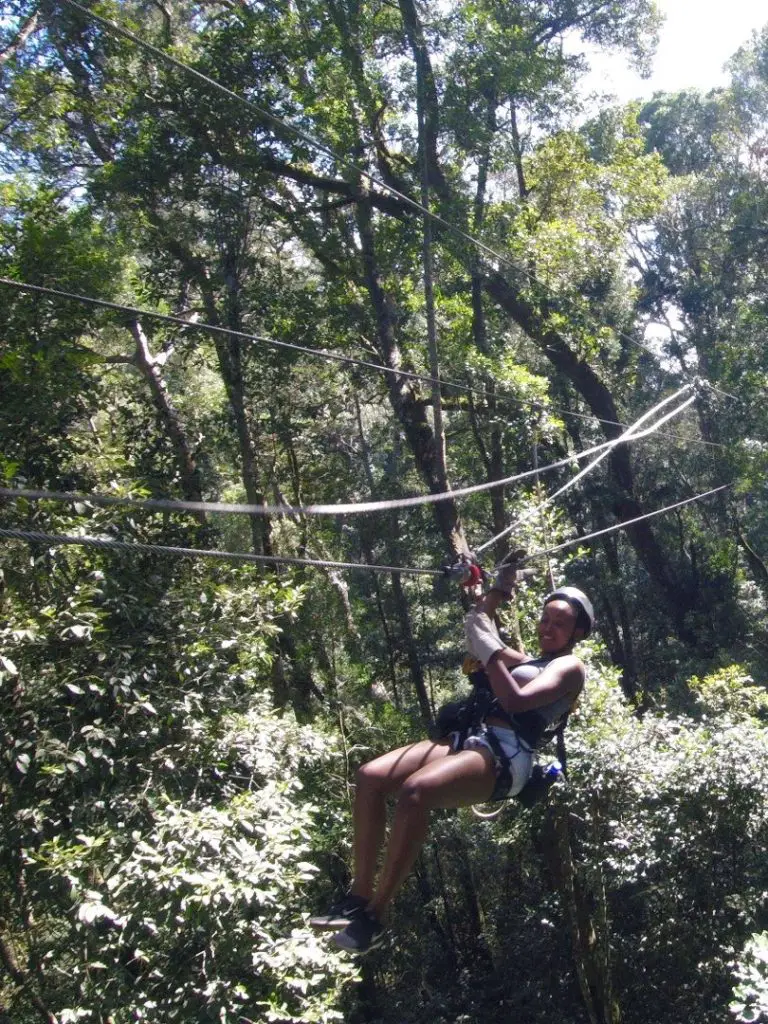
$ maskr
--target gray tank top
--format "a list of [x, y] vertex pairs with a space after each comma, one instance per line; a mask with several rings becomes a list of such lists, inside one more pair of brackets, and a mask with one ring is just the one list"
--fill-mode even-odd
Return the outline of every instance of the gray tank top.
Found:
[[[565, 695], [548, 704], [530, 710], [543, 719], [547, 728], [558, 722], [571, 707], [574, 699], [569, 695]], [[548, 664], [557, 659], [553, 658], [538, 658], [528, 660], [515, 667], [510, 673], [515, 681], [523, 685], [534, 679]]]

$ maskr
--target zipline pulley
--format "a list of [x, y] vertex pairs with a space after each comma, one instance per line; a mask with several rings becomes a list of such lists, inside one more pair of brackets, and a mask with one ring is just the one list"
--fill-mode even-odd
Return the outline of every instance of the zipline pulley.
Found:
[[453, 563], [446, 563], [443, 567], [443, 572], [446, 577], [456, 582], [461, 586], [469, 590], [484, 583], [488, 575], [471, 552], [464, 553]]

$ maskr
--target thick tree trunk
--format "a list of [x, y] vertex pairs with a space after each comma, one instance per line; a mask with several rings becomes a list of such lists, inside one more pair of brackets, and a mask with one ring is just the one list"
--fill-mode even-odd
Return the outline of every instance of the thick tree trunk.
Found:
[[426, 41], [414, 0], [398, 0], [408, 43], [412, 53], [423, 98], [424, 127], [422, 141], [425, 153], [427, 178], [430, 187], [434, 189], [441, 200], [449, 201], [451, 197], [449, 188], [441, 167], [438, 154], [439, 132], [439, 104], [436, 84]]
[[[541, 349], [559, 372], [571, 381], [594, 415], [601, 420], [601, 427], [606, 438], [612, 441], [623, 431], [612, 394], [591, 366], [572, 351], [559, 334], [546, 324], [548, 310], [545, 302], [540, 312], [499, 273], [491, 273], [484, 279], [485, 289]], [[686, 615], [693, 608], [694, 598], [667, 569], [666, 560], [648, 522], [644, 521], [627, 527], [627, 533], [642, 563], [664, 597], [678, 634], [690, 643], [696, 641], [686, 622]], [[634, 483], [628, 444], [622, 444], [614, 448], [608, 460], [611, 476], [617, 488], [614, 510], [619, 521], [627, 521], [641, 516], [644, 510], [634, 495]]]
[[[492, 89], [486, 96], [485, 144], [479, 156], [477, 182], [473, 204], [473, 233], [480, 236], [484, 227], [486, 207], [486, 194], [491, 154], [491, 144], [496, 128], [496, 115], [497, 95]], [[487, 399], [487, 417], [491, 424], [487, 449], [480, 443], [480, 430], [476, 431], [481, 451], [485, 451], [486, 474], [489, 481], [504, 478], [504, 465], [502, 443], [502, 432], [497, 411], [497, 388], [493, 376], [489, 375], [484, 379]], [[484, 302], [484, 277], [479, 260], [474, 257], [471, 273], [472, 337], [476, 348], [484, 356], [490, 356]], [[500, 533], [506, 528], [505, 488], [498, 488], [489, 493], [494, 536]], [[505, 542], [500, 542], [494, 550], [495, 560], [500, 561], [506, 552]]]

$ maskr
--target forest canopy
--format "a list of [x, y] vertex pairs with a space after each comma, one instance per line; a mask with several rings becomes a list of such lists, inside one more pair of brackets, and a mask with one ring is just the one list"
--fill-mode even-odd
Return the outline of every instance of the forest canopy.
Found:
[[[598, 105], [580, 89], [590, 43], [648, 67], [660, 20], [651, 0], [453, 0], [431, 5], [408, 0], [84, 0], [9, 0], [0, 17], [0, 738], [0, 1022], [464, 1022], [477, 1019], [600, 1024], [768, 1020], [767, 508], [768, 428], [768, 26], [733, 54], [726, 88], [656, 95], [646, 103]], [[589, 669], [585, 696], [568, 729], [569, 776], [546, 805], [480, 822], [467, 811], [441, 812], [393, 918], [394, 946], [358, 964], [308, 929], [309, 914], [348, 883], [353, 771], [367, 758], [424, 735], [441, 703], [464, 690], [461, 592], [441, 568], [474, 551], [488, 571], [516, 547], [532, 556], [504, 623], [514, 642], [532, 649], [541, 600], [554, 583], [581, 586], [595, 602], [597, 631], [579, 650]], [[669, 421], [636, 439], [616, 440], [662, 401], [665, 414], [691, 398]], [[375, 512], [315, 516], [309, 506], [389, 502]], [[210, 509], [213, 504], [268, 507], [266, 515]], [[585, 450], [605, 457], [576, 482]]]

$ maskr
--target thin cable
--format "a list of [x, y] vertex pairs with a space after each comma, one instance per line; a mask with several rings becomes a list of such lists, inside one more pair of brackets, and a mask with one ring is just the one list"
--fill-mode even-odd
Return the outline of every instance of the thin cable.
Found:
[[596, 466], [619, 444], [641, 439], [650, 435], [661, 425], [676, 416], [695, 401], [696, 395], [690, 397], [656, 423], [639, 432], [638, 427], [665, 406], [679, 397], [692, 386], [686, 385], [676, 392], [664, 399], [640, 417], [618, 437], [609, 442], [600, 455], [546, 499], [542, 505], [535, 508], [527, 515], [519, 517], [501, 532], [482, 545], [474, 549], [477, 556], [538, 513], [540, 509], [551, 503], [573, 486]]
[[328, 352], [216, 325], [189, 321], [180, 317], [94, 298], [53, 288], [29, 284], [0, 276], [0, 285], [12, 287], [22, 291], [41, 293], [89, 304], [138, 317], [148, 317], [189, 329], [199, 330], [252, 341], [336, 362], [370, 369], [432, 384], [436, 383], [465, 390], [473, 390], [467, 386], [440, 380], [436, 381], [431, 377], [389, 367], [376, 363]]
[[[177, 316], [91, 297], [54, 288], [22, 282], [0, 276], [0, 285], [24, 292], [43, 294], [104, 308], [138, 317], [149, 318], [173, 324], [183, 328], [221, 334], [289, 350], [313, 357], [378, 371], [431, 385], [438, 384], [445, 387], [487, 398], [486, 391], [459, 382], [392, 368], [376, 363], [262, 336], [206, 323], [189, 321]], [[545, 409], [546, 412], [611, 426], [626, 427], [626, 424], [550, 405], [544, 406], [538, 399], [523, 399], [507, 391], [502, 387], [501, 392], [509, 400], [519, 405]], [[687, 438], [672, 434], [658, 435], [686, 443], [696, 443], [710, 447], [725, 448], [725, 445], [697, 438]]]
[[[610, 449], [604, 451], [588, 465], [541, 503], [511, 523], [507, 528], [476, 551], [477, 554], [509, 534], [515, 529], [541, 513], [544, 509], [572, 487], [599, 464], [609, 453]], [[622, 441], [632, 440], [648, 436], [655, 432], [656, 428], [676, 416], [695, 401], [695, 395], [691, 397], [652, 426], [641, 432], [636, 432], [636, 427], [658, 410], [658, 406], [643, 416], [619, 438], [615, 440], [614, 446]]]
[[70, 545], [170, 555], [181, 557], [194, 557], [243, 562], [308, 566], [325, 568], [351, 569], [390, 573], [395, 572], [416, 575], [426, 575], [439, 576], [443, 575], [441, 570], [321, 560], [303, 559], [284, 556], [270, 556], [245, 553], [137, 543], [87, 536], [48, 534], [42, 532], [0, 528], [0, 538], [13, 539], [51, 545]]
[[[413, 210], [421, 213], [500, 263], [505, 264], [557, 302], [556, 294], [524, 268], [441, 216], [427, 209], [423, 205], [335, 151], [328, 145], [302, 129], [278, 117], [271, 112], [162, 50], [112, 20], [104, 18], [73, 0], [62, 0], [65, 4], [114, 33], [131, 41], [141, 48], [150, 52], [165, 62], [195, 78], [241, 104], [279, 128], [286, 130], [335, 161], [342, 167], [352, 171], [400, 200]], [[614, 334], [652, 356], [658, 364], [658, 357], [651, 349], [614, 327], [608, 327]], [[599, 321], [593, 322], [600, 327]]]
[[733, 486], [733, 483], [727, 483], [676, 503], [632, 519], [624, 521], [586, 535], [577, 537], [551, 548], [534, 552], [520, 559], [520, 564], [556, 553], [567, 548], [584, 543], [598, 537], [611, 533], [665, 513], [715, 494]]

